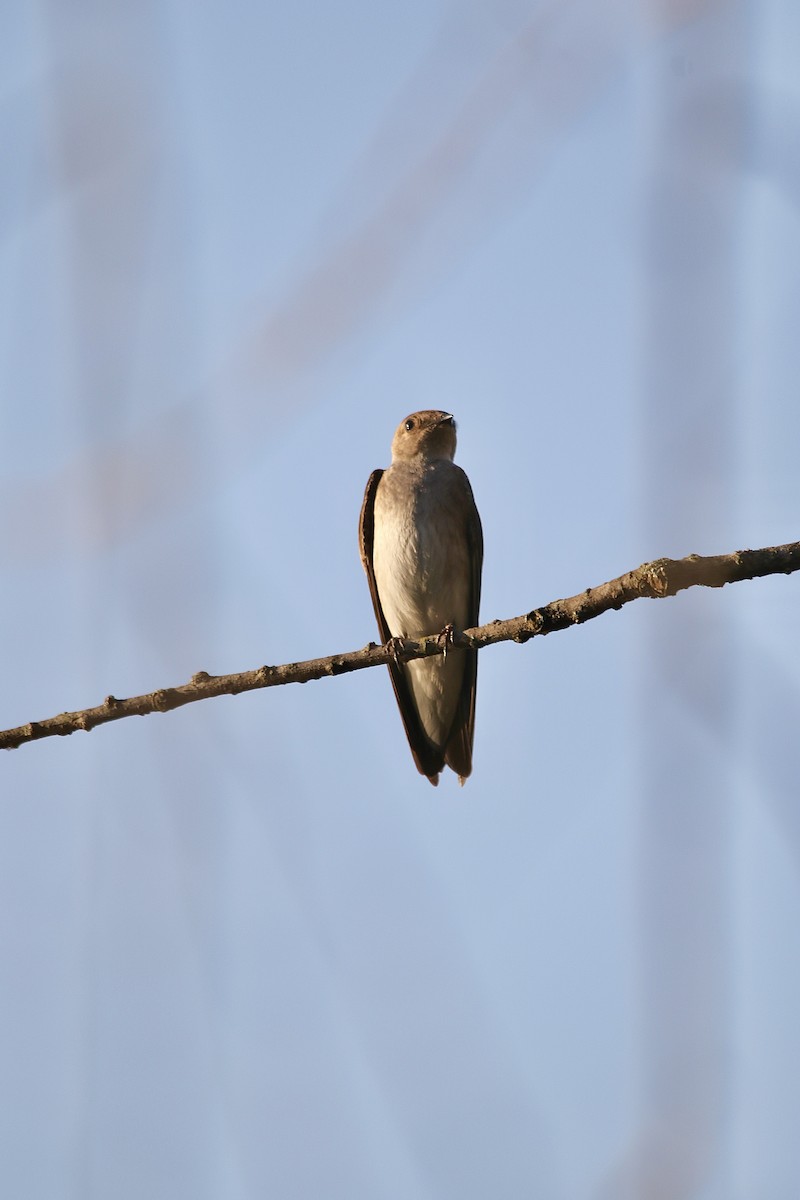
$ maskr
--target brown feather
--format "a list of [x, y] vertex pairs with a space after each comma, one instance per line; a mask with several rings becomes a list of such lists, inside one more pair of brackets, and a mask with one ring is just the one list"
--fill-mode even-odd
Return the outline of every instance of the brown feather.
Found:
[[[450, 735], [445, 750], [445, 763], [457, 773], [461, 784], [471, 775], [472, 766], [477, 680], [478, 651], [461, 651], [466, 659], [459, 701]], [[461, 475], [468, 503], [464, 506], [467, 516], [465, 535], [469, 550], [471, 569], [468, 627], [478, 627], [483, 556], [483, 543], [482, 528], [467, 475]]]
[[[408, 683], [402, 667], [392, 661], [388, 666], [389, 673], [413, 758], [419, 772], [427, 777], [435, 787], [438, 783], [438, 775], [444, 765], [444, 755], [435, 749], [422, 728]], [[389, 641], [391, 634], [385, 619], [378, 594], [373, 565], [374, 513], [375, 496], [383, 473], [383, 469], [377, 469], [370, 475], [366, 488], [359, 521], [359, 540], [361, 560], [368, 579], [373, 606], [380, 634], [384, 644]]]

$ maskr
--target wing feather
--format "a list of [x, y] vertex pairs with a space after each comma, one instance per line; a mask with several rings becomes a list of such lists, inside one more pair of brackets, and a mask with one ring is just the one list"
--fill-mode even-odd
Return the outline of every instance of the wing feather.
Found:
[[[445, 762], [458, 774], [461, 784], [471, 774], [472, 766], [477, 680], [478, 651], [462, 651], [466, 660], [461, 690], [452, 728], [445, 750]], [[464, 536], [468, 547], [470, 567], [470, 585], [467, 628], [479, 625], [479, 615], [483, 553], [483, 539], [481, 523], [467, 475], [461, 472], [462, 487], [464, 492], [464, 505], [465, 521]]]
[[[414, 761], [420, 773], [428, 777], [432, 783], [438, 784], [438, 775], [444, 765], [444, 756], [433, 747], [421, 725], [414, 700], [404, 672], [398, 664], [390, 661], [388, 668], [398, 706]], [[374, 517], [375, 497], [384, 471], [378, 468], [370, 476], [366, 488], [359, 521], [359, 541], [361, 560], [368, 579], [374, 610], [381, 638], [384, 645], [391, 636], [382, 608], [373, 567]]]

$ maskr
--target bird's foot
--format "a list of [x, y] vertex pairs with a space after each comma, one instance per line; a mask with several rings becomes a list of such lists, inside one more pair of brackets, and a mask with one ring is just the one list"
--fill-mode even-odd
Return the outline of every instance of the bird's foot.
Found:
[[397, 667], [401, 666], [400, 653], [405, 647], [405, 639], [400, 635], [390, 637], [384, 645], [391, 655], [394, 662]]
[[443, 658], [446, 661], [448, 647], [454, 645], [454, 638], [455, 630], [453, 624], [451, 623], [444, 627], [438, 635], [437, 639], [443, 648]]

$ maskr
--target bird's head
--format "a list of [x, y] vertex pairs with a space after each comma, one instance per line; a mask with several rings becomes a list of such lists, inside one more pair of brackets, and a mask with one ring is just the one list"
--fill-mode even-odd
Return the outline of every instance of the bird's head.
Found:
[[425, 410], [411, 414], [402, 421], [394, 436], [392, 444], [392, 462], [421, 460], [425, 462], [440, 459], [453, 460], [456, 447], [456, 422], [451, 414], [437, 410]]

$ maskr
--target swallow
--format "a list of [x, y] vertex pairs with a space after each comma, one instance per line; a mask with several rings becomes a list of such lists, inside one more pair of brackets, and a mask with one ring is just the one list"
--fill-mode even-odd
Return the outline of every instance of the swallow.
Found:
[[[373, 471], [367, 484], [359, 522], [360, 551], [382, 642], [398, 637], [416, 640], [427, 635], [478, 626], [483, 554], [482, 528], [468, 477], [453, 461], [456, 448], [456, 422], [451, 414], [434, 409], [411, 413], [398, 427], [392, 442], [391, 467]], [[436, 785], [445, 764], [456, 773], [462, 786], [472, 769], [478, 651], [471, 649], [400, 663], [390, 662], [389, 672], [411, 751], [418, 771]]]

